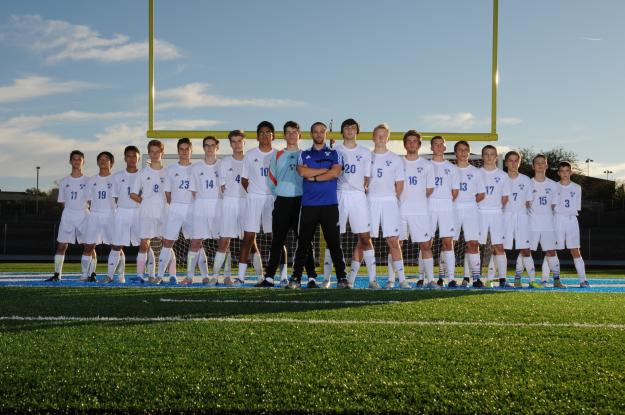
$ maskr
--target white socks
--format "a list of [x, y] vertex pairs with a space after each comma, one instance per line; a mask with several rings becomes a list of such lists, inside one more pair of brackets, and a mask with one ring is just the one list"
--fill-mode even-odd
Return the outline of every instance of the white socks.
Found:
[[369, 278], [369, 281], [375, 281], [376, 277], [376, 267], [375, 254], [373, 249], [369, 249], [371, 250], [364, 251], [363, 254], [365, 264], [367, 269], [367, 273]]
[[261, 253], [254, 253], [252, 256], [252, 263], [255, 270], [256, 276], [262, 280], [263, 276], [262, 263], [262, 258], [260, 254]]
[[352, 260], [349, 275], [349, 282], [352, 286], [354, 284], [358, 271], [360, 267], [360, 262], [358, 261]]
[[331, 278], [332, 272], [333, 263], [331, 257], [330, 251], [329, 249], [325, 249], [324, 256], [324, 262], [323, 267], [324, 279], [327, 281]]
[[189, 250], [187, 256], [187, 277], [192, 278], [195, 274], [195, 269], [197, 265], [199, 253], [199, 251], [193, 251]]
[[115, 271], [118, 266], [120, 260], [121, 252], [122, 251], [118, 251], [111, 249], [109, 254], [107, 268], [107, 276], [112, 279], [115, 272]]
[[146, 253], [138, 252], [136, 262], [137, 274], [139, 277], [143, 277], [145, 271], [148, 254], [146, 251]]
[[445, 259], [445, 264], [447, 272], [447, 276], [450, 281], [455, 278], [455, 252], [452, 250], [448, 251], [444, 251]]
[[171, 256], [172, 250], [171, 248], [167, 248], [163, 247], [161, 250], [158, 260], [158, 271], [157, 275], [162, 278], [169, 264]]
[[239, 263], [238, 270], [238, 279], [244, 282], [247, 269], [247, 263]]
[[465, 254], [465, 257], [467, 257], [469, 262], [469, 268], [471, 273], [471, 277], [475, 280], [479, 279], [481, 274], [481, 267], [480, 254], [478, 253], [468, 253], [470, 254]]
[[226, 253], [217, 251], [215, 254], [214, 258], [213, 269], [213, 276], [215, 277], [219, 276], [219, 273], [224, 262], [226, 258]]
[[83, 279], [87, 279], [90, 275], [89, 271], [91, 260], [92, 262], [92, 258], [89, 254], [89, 256], [82, 255], [81, 258], [81, 265], [82, 277]]
[[505, 254], [505, 253], [502, 255], [495, 255], [495, 261], [497, 266], [498, 274], [499, 278], [506, 278], [507, 270], [507, 258]]
[[203, 247], [201, 247], [199, 251], [198, 259], [198, 263], [200, 271], [201, 276], [204, 278], [208, 277], [208, 263], [206, 253]]
[[54, 271], [56, 275], [57, 273], [60, 279], [62, 275], [62, 270], [64, 262], [64, 255], [56, 254], [54, 257]]
[[553, 273], [553, 277], [555, 278], [559, 278], [560, 274], [560, 264], [557, 255], [556, 255], [551, 257], [547, 257], [546, 256], [549, 267]]
[[434, 280], [434, 262], [433, 258], [422, 258], [424, 272], [427, 277], [428, 282], [433, 282]]
[[[405, 280], [404, 266], [403, 259], [399, 259], [401, 260], [393, 261], [393, 267], [395, 268], [397, 275], [398, 279], [400, 283]], [[394, 281], [394, 277], [392, 280], [389, 275], [389, 281]]]
[[584, 260], [580, 257], [574, 257], [573, 260], [576, 271], [579, 277], [580, 282], [582, 282], [586, 281], [585, 266]]

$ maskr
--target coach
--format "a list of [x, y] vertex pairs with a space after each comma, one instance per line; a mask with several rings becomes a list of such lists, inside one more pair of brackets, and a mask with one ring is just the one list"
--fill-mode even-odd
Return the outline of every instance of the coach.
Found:
[[[303, 185], [302, 205], [300, 215], [298, 243], [295, 255], [293, 274], [287, 288], [292, 289], [300, 288], [301, 282], [302, 270], [308, 259], [309, 253], [308, 247], [313, 239], [317, 223], [320, 225], [335, 267], [338, 283], [337, 288], [349, 288], [345, 270], [345, 264], [340, 243], [337, 189], [337, 178], [342, 170], [342, 160], [339, 154], [325, 145], [327, 126], [321, 122], [316, 122], [311, 127], [313, 146], [308, 150], [302, 151], [298, 161], [297, 171], [304, 178]], [[307, 288], [318, 288], [315, 280], [309, 278]]]

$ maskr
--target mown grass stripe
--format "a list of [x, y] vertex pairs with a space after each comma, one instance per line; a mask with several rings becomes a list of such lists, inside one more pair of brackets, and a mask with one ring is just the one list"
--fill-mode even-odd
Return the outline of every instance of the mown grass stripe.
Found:
[[222, 300], [220, 299], [176, 299], [160, 298], [160, 302], [179, 303], [223, 303], [246, 304], [317, 304], [328, 305], [332, 304], [345, 305], [365, 305], [369, 304], [373, 305], [378, 304], [390, 304], [405, 303], [410, 301], [384, 300], [253, 300], [231, 299]]

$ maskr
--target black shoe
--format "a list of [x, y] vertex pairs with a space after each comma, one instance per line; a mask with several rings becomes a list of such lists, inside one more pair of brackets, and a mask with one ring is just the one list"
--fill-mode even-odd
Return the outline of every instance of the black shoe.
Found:
[[479, 279], [478, 279], [473, 282], [473, 287], [476, 288], [483, 288], [484, 286], [483, 282]]
[[286, 285], [285, 289], [291, 289], [293, 290], [300, 289], [301, 285], [300, 281], [296, 279], [290, 279], [288, 284]]
[[87, 282], [97, 282], [96, 273], [94, 272], [87, 278]]
[[350, 289], [351, 287], [347, 278], [341, 278], [343, 279], [339, 279], [337, 283], [337, 288], [340, 289]]
[[45, 282], [59, 282], [60, 280], [59, 273], [53, 273], [55, 274], [51, 277], [45, 280]]
[[312, 289], [319, 288], [319, 286], [314, 279], [309, 279], [308, 283], [307, 284], [307, 288]]
[[454, 280], [453, 280], [449, 282], [447, 286], [449, 288], [453, 288], [457, 287], [457, 282]]
[[418, 280], [416, 284], [416, 287], [419, 288], [423, 288], [424, 284], [424, 280]]
[[261, 287], [266, 288], [274, 287], [274, 283], [272, 282], [270, 282], [266, 279], [264, 279], [264, 280], [257, 284], [256, 285], [257, 287]]
[[444, 281], [443, 278], [439, 278], [437, 282], [437, 285], [441, 287], [445, 286], [444, 285]]

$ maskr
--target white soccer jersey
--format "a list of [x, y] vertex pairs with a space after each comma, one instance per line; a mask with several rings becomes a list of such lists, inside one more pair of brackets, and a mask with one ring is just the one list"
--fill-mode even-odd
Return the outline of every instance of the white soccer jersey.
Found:
[[481, 167], [484, 183], [485, 197], [478, 205], [481, 210], [500, 210], [503, 208], [502, 197], [510, 195], [510, 183], [507, 174], [498, 168], [489, 171]]
[[431, 160], [434, 170], [434, 190], [430, 198], [433, 199], [452, 200], [452, 189], [459, 189], [459, 179], [457, 167], [447, 160], [441, 161], [437, 161]]
[[556, 184], [557, 202], [555, 208], [555, 213], [559, 215], [568, 216], [577, 216], [580, 209], [581, 211], [581, 204], [582, 188], [577, 184], [572, 182], [565, 186], [559, 183]]
[[400, 206], [402, 214], [406, 215], [415, 214], [426, 214], [428, 210], [428, 198], [426, 192], [427, 188], [434, 188], [434, 169], [431, 162], [421, 157], [415, 160], [408, 160], [403, 156], [404, 180], [404, 188], [400, 196]]
[[539, 182], [534, 179], [531, 180], [533, 197], [532, 198], [530, 214], [530, 223], [532, 230], [550, 230], [554, 229], [553, 212], [553, 205], [558, 204], [557, 195], [557, 183], [547, 177], [543, 182]]
[[371, 152], [371, 170], [372, 174], [369, 181], [368, 192], [369, 197], [392, 197], [396, 196], [395, 185], [396, 182], [404, 181], [404, 173], [402, 159], [396, 154], [389, 150], [382, 154]]
[[189, 190], [196, 193], [195, 195], [196, 199], [218, 199], [221, 193], [219, 179], [220, 160], [218, 160], [212, 165], [207, 164], [203, 159], [193, 165], [191, 169], [191, 181]]
[[269, 172], [269, 167], [271, 159], [275, 151], [273, 148], [264, 154], [258, 147], [250, 150], [245, 154], [243, 168], [241, 175], [242, 178], [246, 178], [248, 182], [247, 192], [262, 195], [271, 195], [272, 193], [268, 185], [267, 180]]
[[132, 188], [138, 176], [138, 172], [130, 173], [125, 170], [117, 172], [113, 176], [113, 197], [117, 199], [117, 207], [124, 208], [134, 209], [139, 207], [139, 204], [134, 201], [130, 197], [130, 193], [132, 192]]
[[219, 173], [220, 186], [224, 186], [224, 191], [223, 193], [224, 197], [243, 198], [246, 193], [241, 184], [241, 180], [244, 163], [244, 160], [235, 160], [231, 155], [220, 160]]
[[64, 209], [75, 210], [79, 210], [81, 211], [87, 209], [87, 189], [88, 177], [84, 175], [80, 177], [75, 178], [70, 175], [63, 178], [59, 183], [59, 192], [57, 201], [64, 204]]
[[337, 187], [339, 191], [359, 191], [364, 192], [364, 177], [371, 177], [371, 151], [365, 147], [359, 144], [354, 149], [347, 148], [342, 144], [338, 144], [334, 149], [343, 157], [343, 172], [338, 178]]
[[459, 186], [459, 191], [457, 199], [456, 197], [455, 203], [464, 205], [477, 206], [476, 197], [477, 194], [485, 192], [483, 176], [479, 169], [472, 165], [469, 165], [465, 167], [460, 167], [456, 166], [458, 172]]
[[100, 174], [90, 177], [87, 186], [87, 200], [90, 200], [91, 204], [91, 212], [107, 212], [114, 211], [115, 207], [115, 202], [113, 196], [113, 190], [114, 184], [113, 175], [109, 175], [103, 178]]
[[161, 168], [160, 170], [156, 170], [148, 166], [138, 171], [138, 175], [132, 187], [131, 192], [141, 196], [142, 200], [165, 201], [165, 195], [164, 186], [166, 181], [165, 174], [165, 168]]
[[504, 212], [509, 213], [527, 213], [527, 207], [526, 202], [531, 202], [533, 197], [531, 180], [526, 175], [520, 174], [515, 178], [508, 177], [510, 184], [510, 195], [507, 203], [504, 208]]
[[165, 192], [171, 192], [171, 203], [182, 203], [189, 204], [193, 202], [193, 195], [190, 189], [191, 185], [191, 165], [183, 166], [178, 163], [166, 167], [165, 172], [166, 177], [165, 186]]

